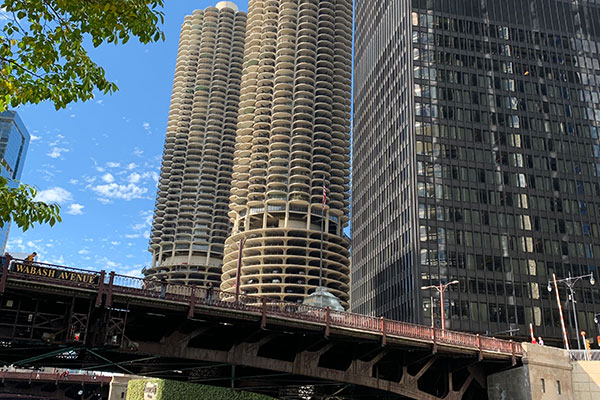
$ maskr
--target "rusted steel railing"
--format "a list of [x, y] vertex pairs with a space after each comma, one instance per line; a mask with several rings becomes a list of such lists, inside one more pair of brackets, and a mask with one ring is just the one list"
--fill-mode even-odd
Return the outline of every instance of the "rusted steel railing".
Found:
[[8, 269], [4, 268], [0, 273], [2, 282], [12, 279], [40, 282], [46, 282], [65, 287], [90, 288], [98, 292], [97, 306], [101, 305], [102, 299], [110, 306], [114, 295], [126, 295], [182, 303], [189, 307], [188, 315], [193, 317], [197, 307], [206, 306], [253, 313], [261, 316], [261, 324], [265, 325], [268, 317], [281, 317], [323, 324], [328, 335], [331, 326], [380, 334], [384, 345], [390, 337], [408, 338], [432, 344], [435, 352], [438, 345], [449, 345], [478, 351], [481, 357], [482, 352], [492, 352], [510, 355], [514, 358], [524, 352], [519, 343], [462, 332], [446, 330], [346, 312], [342, 312], [269, 298], [240, 294], [236, 297], [234, 293], [220, 291], [215, 288], [210, 292], [203, 287], [169, 283], [155, 279], [146, 279], [102, 271], [93, 271], [37, 262], [31, 263], [21, 260], [13, 260]]

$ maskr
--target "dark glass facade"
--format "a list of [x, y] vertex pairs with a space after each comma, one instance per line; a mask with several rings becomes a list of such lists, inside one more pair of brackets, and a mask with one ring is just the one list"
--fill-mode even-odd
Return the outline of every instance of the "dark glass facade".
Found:
[[[14, 181], [20, 179], [30, 138], [30, 136], [25, 126], [16, 112], [12, 111], [0, 112], [0, 175], [8, 180], [11, 186], [15, 184]], [[6, 225], [0, 229], [0, 251], [4, 252], [5, 247], [10, 226]]]
[[[446, 327], [479, 332], [499, 332], [519, 329], [518, 336], [527, 336], [531, 322], [537, 336], [560, 338], [560, 321], [554, 293], [545, 289], [554, 272], [558, 278], [593, 273], [597, 281], [600, 262], [600, 35], [600, 1], [569, 2], [560, 0], [455, 0], [397, 0], [383, 3], [356, 1], [354, 144], [352, 305], [353, 311], [430, 324], [434, 302], [434, 321], [439, 322], [439, 298], [420, 286], [459, 280], [446, 293]], [[594, 312], [600, 310], [600, 290], [585, 280], [575, 285], [579, 327], [595, 335]], [[566, 324], [570, 327], [570, 310], [565, 310]], [[563, 303], [568, 295], [561, 289]]]

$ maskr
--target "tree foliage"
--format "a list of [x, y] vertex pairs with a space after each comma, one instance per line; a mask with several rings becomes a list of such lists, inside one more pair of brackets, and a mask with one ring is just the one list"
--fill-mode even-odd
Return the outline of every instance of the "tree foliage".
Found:
[[[164, 34], [158, 26], [164, 22], [164, 15], [161, 10], [165, 0], [0, 0], [0, 111], [24, 104], [51, 101], [57, 110], [74, 101], [85, 101], [94, 97], [94, 90], [107, 94], [118, 90], [116, 84], [106, 79], [104, 69], [91, 59], [86, 48], [98, 46], [105, 43], [124, 44], [133, 36], [144, 44], [164, 39]], [[0, 227], [12, 221], [25, 231], [37, 223], [48, 223], [52, 225], [61, 221], [58, 204], [48, 205], [34, 200], [36, 193], [35, 188], [20, 184], [14, 188], [9, 187], [6, 179], [0, 177]]]
[[36, 223], [48, 223], [51, 227], [57, 222], [61, 222], [61, 218], [59, 215], [59, 206], [56, 204], [47, 204], [34, 200], [38, 191], [34, 188], [23, 184], [19, 184], [13, 188], [9, 187], [7, 179], [0, 176], [0, 228], [11, 221], [15, 222], [17, 226], [25, 231], [31, 227]]
[[118, 90], [116, 84], [106, 79], [104, 69], [93, 61], [88, 54], [85, 46], [98, 46], [104, 43], [124, 44], [133, 36], [143, 43], [164, 40], [164, 34], [159, 27], [165, 18], [162, 9], [165, 0], [0, 0], [2, 9], [0, 44], [0, 111], [23, 104], [36, 103], [47, 100], [52, 101], [57, 109], [63, 108], [73, 101], [92, 99], [95, 89], [106, 94]]

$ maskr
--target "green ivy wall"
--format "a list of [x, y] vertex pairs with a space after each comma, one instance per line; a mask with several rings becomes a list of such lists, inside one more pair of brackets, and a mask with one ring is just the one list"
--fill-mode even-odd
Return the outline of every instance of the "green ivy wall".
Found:
[[201, 399], [220, 400], [272, 400], [274, 398], [258, 394], [233, 390], [224, 388], [174, 381], [158, 379], [134, 379], [128, 382], [127, 396], [126, 400], [144, 400], [144, 391], [147, 382], [153, 382], [158, 384], [155, 400], [197, 400]]

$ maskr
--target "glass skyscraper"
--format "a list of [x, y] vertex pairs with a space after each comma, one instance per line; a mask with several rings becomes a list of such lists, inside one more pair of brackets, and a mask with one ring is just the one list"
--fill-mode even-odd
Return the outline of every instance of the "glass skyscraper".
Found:
[[[0, 113], [0, 176], [8, 179], [8, 183], [11, 187], [15, 185], [15, 181], [20, 179], [30, 139], [30, 136], [23, 122], [15, 111], [6, 111]], [[10, 226], [6, 225], [0, 229], [0, 249], [3, 253], [5, 248]]]
[[[598, 282], [600, 250], [600, 1], [526, 0], [393, 0], [382, 2], [356, 0], [354, 123], [352, 307], [354, 311], [428, 324], [439, 323], [439, 297], [420, 287], [458, 280], [446, 293], [447, 328], [490, 333], [512, 331], [527, 337], [531, 323], [535, 334], [549, 339], [562, 336], [555, 294], [545, 288], [554, 273], [558, 278], [592, 273]], [[585, 278], [575, 285], [579, 327], [595, 337], [594, 313], [600, 311], [600, 290]], [[571, 338], [576, 338], [569, 308], [564, 311]], [[566, 308], [567, 293], [561, 288], [561, 298]]]

